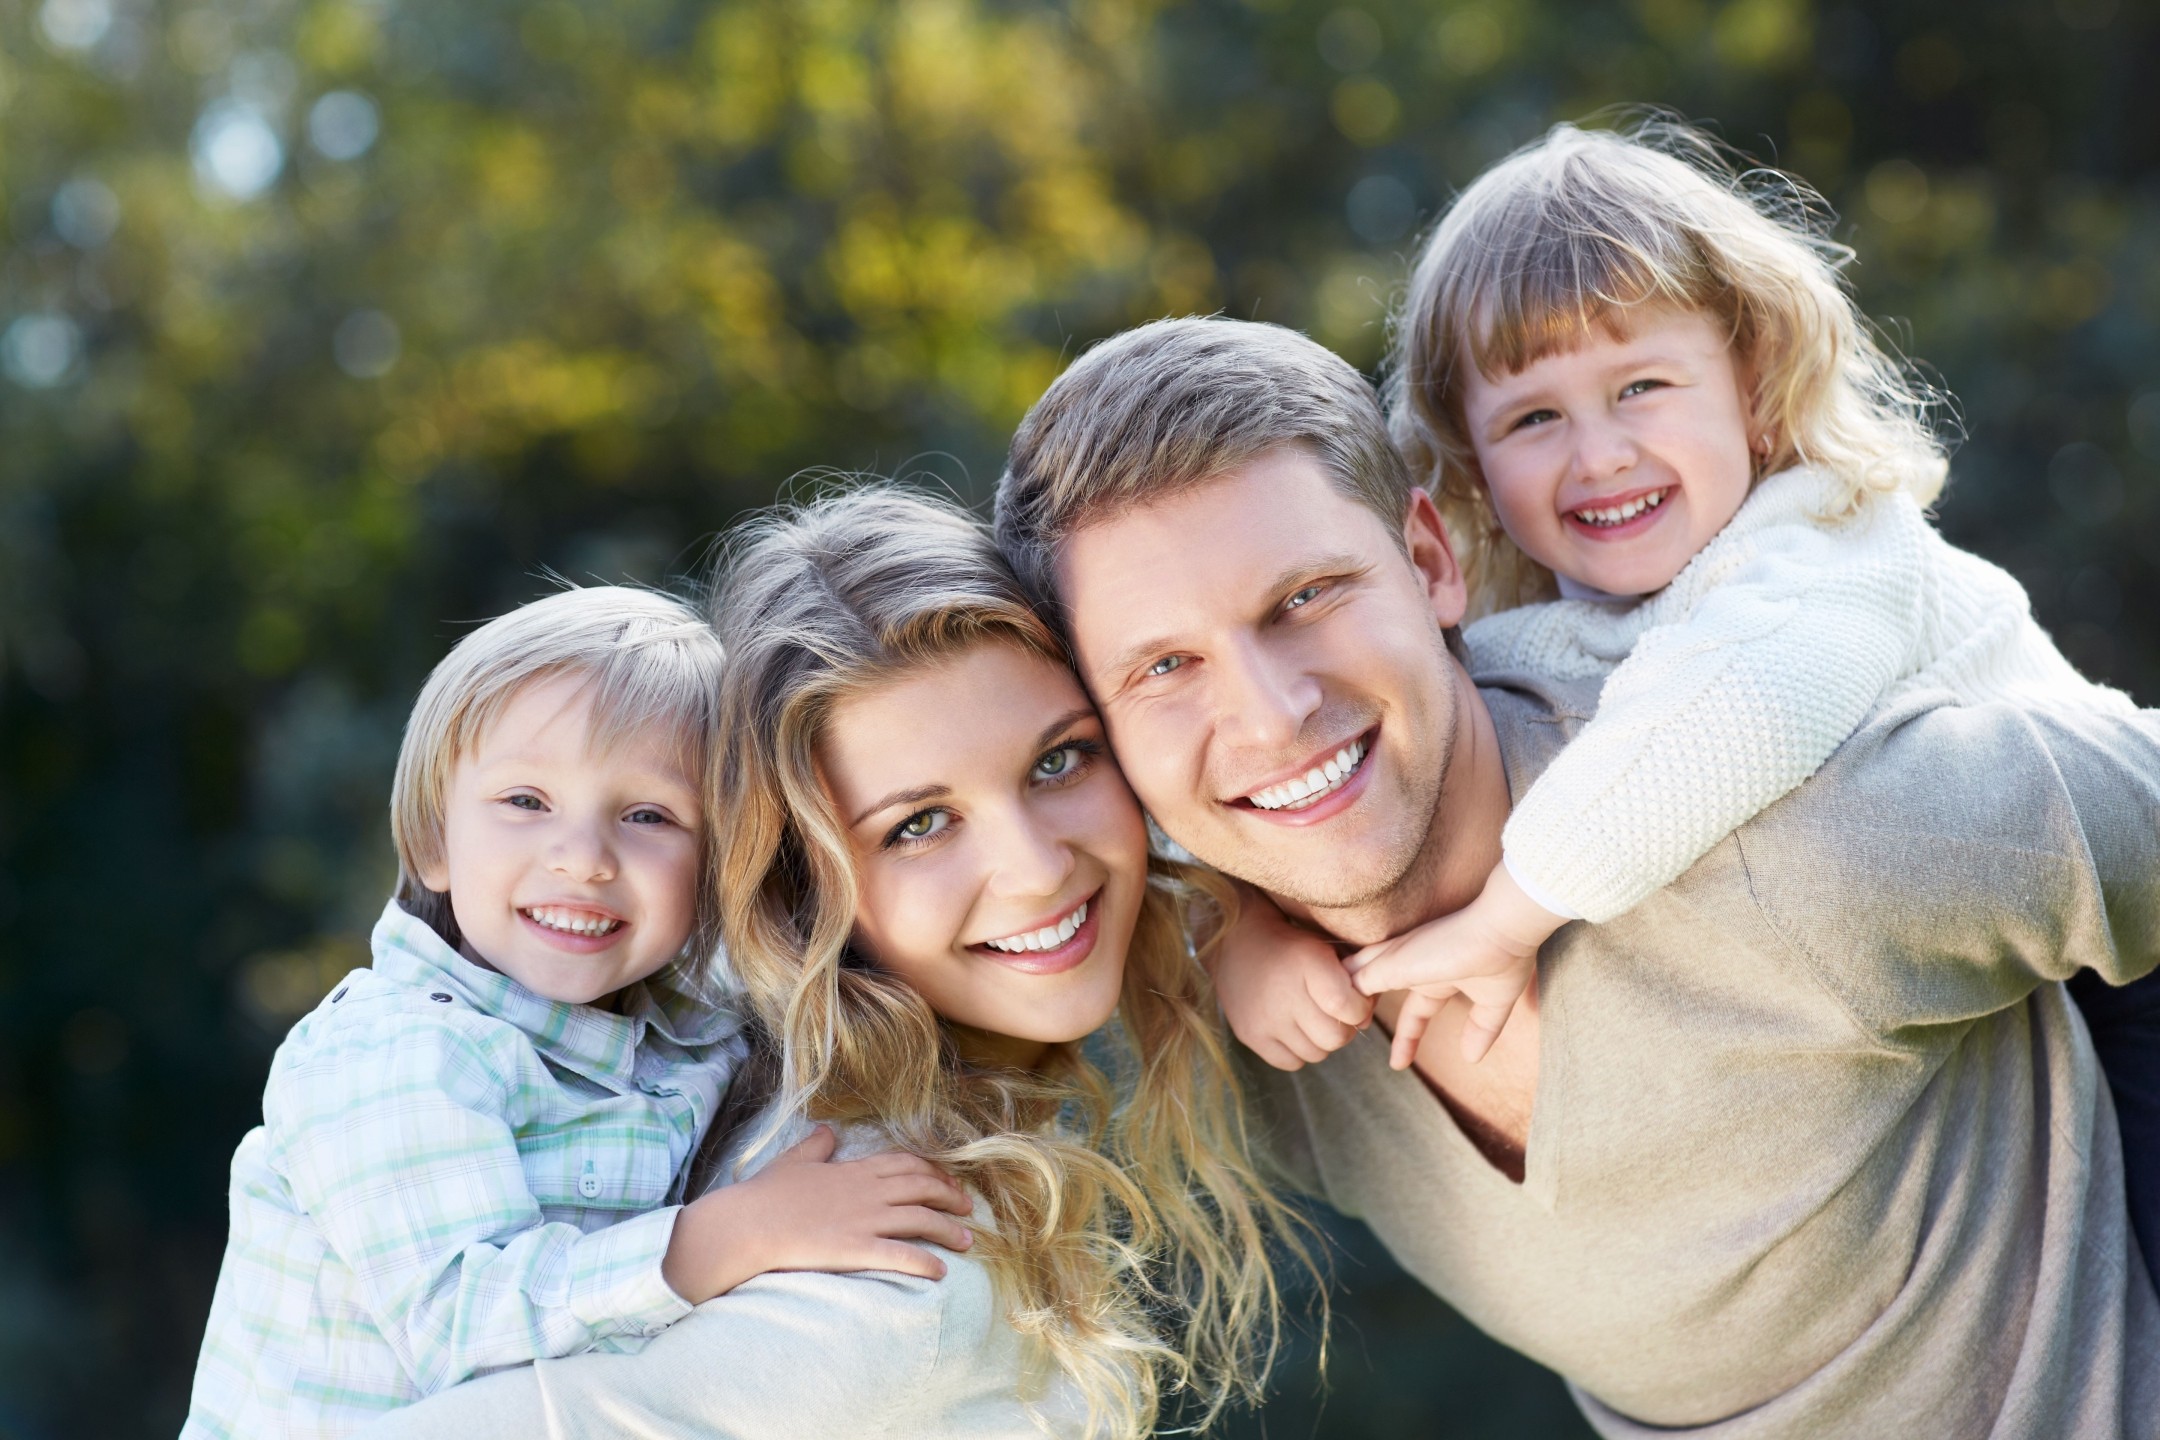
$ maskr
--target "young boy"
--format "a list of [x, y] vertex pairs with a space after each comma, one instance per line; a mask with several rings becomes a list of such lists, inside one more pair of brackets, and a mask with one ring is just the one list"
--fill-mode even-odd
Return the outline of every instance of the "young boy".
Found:
[[722, 651], [707, 625], [682, 602], [639, 589], [566, 590], [495, 620], [463, 640], [431, 675], [406, 730], [391, 798], [400, 883], [372, 936], [373, 968], [352, 972], [291, 1034], [272, 1062], [261, 1125], [234, 1156], [229, 1238], [183, 1437], [338, 1436], [379, 1414], [488, 1370], [589, 1350], [629, 1351], [700, 1303], [767, 1269], [884, 1269], [938, 1278], [944, 1267], [907, 1238], [965, 1248], [968, 1199], [926, 1161], [894, 1154], [834, 1165], [828, 1130], [752, 1178], [683, 1203], [686, 1171], [744, 1048], [741, 1022], [710, 982], [716, 930], [706, 875], [711, 838], [705, 800]]

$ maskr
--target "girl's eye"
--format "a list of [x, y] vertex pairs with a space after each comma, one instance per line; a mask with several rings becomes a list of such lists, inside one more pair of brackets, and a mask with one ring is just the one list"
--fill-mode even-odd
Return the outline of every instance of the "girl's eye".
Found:
[[1183, 666], [1186, 657], [1173, 655], [1160, 658], [1149, 667], [1146, 673], [1151, 677], [1159, 677]]
[[641, 825], [663, 825], [669, 823], [669, 817], [663, 812], [653, 807], [641, 807], [629, 813], [627, 818], [630, 823]]
[[1318, 597], [1322, 588], [1316, 584], [1302, 588], [1287, 598], [1283, 603], [1282, 609], [1289, 610], [1303, 607]]
[[543, 802], [536, 796], [528, 794], [517, 794], [508, 797], [508, 803], [514, 807], [524, 810], [535, 812], [545, 809]]
[[1639, 395], [1658, 388], [1663, 388], [1665, 381], [1645, 378], [1632, 382], [1623, 388], [1620, 393], [1622, 398]]
[[1540, 409], [1529, 412], [1518, 418], [1511, 428], [1518, 430], [1538, 426], [1558, 418], [1557, 412], [1550, 409]]
[[899, 823], [888, 836], [888, 845], [922, 842], [947, 829], [950, 823], [950, 813], [942, 808], [921, 810]]

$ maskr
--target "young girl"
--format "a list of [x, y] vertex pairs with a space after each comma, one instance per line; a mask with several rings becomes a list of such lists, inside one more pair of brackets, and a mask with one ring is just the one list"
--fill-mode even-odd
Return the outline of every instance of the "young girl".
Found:
[[373, 968], [349, 974], [277, 1051], [266, 1090], [264, 1124], [244, 1138], [233, 1163], [231, 1230], [183, 1434], [190, 1437], [336, 1436], [479, 1372], [582, 1351], [631, 1351], [703, 1302], [770, 1268], [883, 1269], [938, 1276], [943, 1265], [907, 1237], [965, 1248], [967, 1199], [928, 1163], [904, 1154], [833, 1165], [827, 1130], [747, 1182], [681, 1205], [685, 1172], [743, 1049], [740, 1018], [706, 984], [718, 924], [704, 879], [713, 838], [705, 794], [721, 668], [720, 646], [696, 612], [657, 593], [604, 587], [558, 593], [475, 630], [430, 675], [403, 740], [391, 801], [401, 880], [373, 935]]
[[1511, 606], [1469, 627], [1465, 638], [1482, 671], [1606, 678], [1597, 716], [1513, 807], [1501, 862], [1472, 906], [1350, 957], [1360, 991], [1413, 990], [1391, 1048], [1397, 1069], [1410, 1064], [1429, 1018], [1451, 993], [1470, 1001], [1464, 1052], [1481, 1057], [1533, 978], [1539, 945], [1569, 919], [1609, 920], [1673, 880], [1722, 838], [1808, 777], [1888, 694], [1937, 687], [1964, 699], [2131, 710], [2127, 697], [2080, 678], [2032, 620], [2023, 590], [2003, 571], [1942, 541], [1922, 512], [1941, 490], [1947, 464], [1923, 417], [1924, 396], [1874, 341], [1836, 272], [1851, 253], [1818, 233], [1819, 200], [1785, 176], [1733, 174], [1703, 137], [1673, 125], [1624, 136], [1564, 126], [1485, 173], [1458, 199], [1419, 258], [1399, 322], [1389, 396], [1397, 440], [1439, 505], [1486, 608]]
[[768, 1275], [683, 1322], [635, 1356], [584, 1355], [481, 1379], [388, 1418], [376, 1440], [516, 1440], [634, 1433], [652, 1440], [863, 1435], [990, 1440], [1022, 1435], [1131, 1440], [1153, 1433], [1159, 1399], [1183, 1392], [1185, 1421], [1203, 1426], [1230, 1398], [1257, 1395], [1279, 1314], [1269, 1252], [1300, 1228], [1254, 1173], [1219, 1019], [1187, 935], [1218, 915], [1205, 878], [1150, 855], [1145, 823], [1063, 652], [975, 521], [947, 506], [873, 489], [767, 518], [739, 536], [714, 619], [730, 655], [713, 809], [730, 817], [717, 854], [726, 947], [753, 1022], [755, 1060], [732, 1098], [757, 1112], [722, 1144], [721, 1179], [750, 1171], [808, 1122], [840, 1125], [850, 1150], [898, 1147], [933, 1158], [975, 1192], [975, 1243], [937, 1284], [856, 1276]]

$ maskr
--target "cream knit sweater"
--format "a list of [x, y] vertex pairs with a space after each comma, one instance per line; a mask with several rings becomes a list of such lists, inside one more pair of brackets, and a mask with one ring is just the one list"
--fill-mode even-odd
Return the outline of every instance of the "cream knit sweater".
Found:
[[1523, 672], [1558, 679], [1606, 677], [1596, 717], [1517, 801], [1503, 837], [1504, 863], [1527, 894], [1556, 912], [1600, 922], [1619, 916], [1680, 875], [1721, 839], [1813, 774], [1882, 699], [1908, 689], [1940, 689], [1965, 702], [2004, 700], [2135, 713], [2129, 697], [2080, 677], [2033, 620], [2023, 588], [2004, 571], [1943, 541], [1907, 494], [1875, 495], [1849, 520], [1829, 520], [1840, 489], [1823, 473], [1800, 467], [1762, 480], [1735, 517], [1664, 590], [1639, 601], [1563, 600], [1502, 612], [1467, 627], [1464, 638], [1482, 673]]

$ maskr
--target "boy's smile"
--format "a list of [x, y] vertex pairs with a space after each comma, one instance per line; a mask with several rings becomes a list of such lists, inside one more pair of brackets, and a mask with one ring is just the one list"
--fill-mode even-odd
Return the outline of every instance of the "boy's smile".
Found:
[[589, 744], [591, 700], [585, 676], [561, 676], [530, 683], [511, 698], [472, 752], [460, 757], [451, 774], [445, 804], [443, 861], [422, 883], [449, 892], [465, 954], [549, 999], [570, 1003], [598, 1003], [679, 956], [693, 928], [700, 858], [698, 793], [661, 736], [633, 735], [603, 754]]
[[1753, 480], [1749, 404], [1743, 378], [1724, 330], [1703, 314], [1662, 311], [1636, 316], [1625, 339], [1596, 328], [1573, 349], [1542, 356], [1517, 373], [1488, 379], [1471, 366], [1463, 387], [1464, 416], [1496, 514], [1523, 552], [1558, 574], [1612, 595], [1641, 596], [1665, 587], [1736, 513]]

